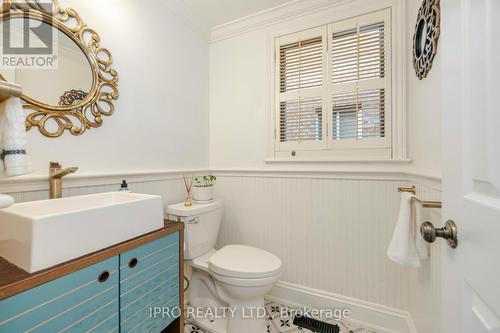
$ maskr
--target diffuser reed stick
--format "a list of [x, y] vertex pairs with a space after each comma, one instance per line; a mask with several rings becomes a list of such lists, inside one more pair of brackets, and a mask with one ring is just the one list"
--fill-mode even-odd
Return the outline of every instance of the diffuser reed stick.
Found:
[[190, 179], [185, 175], [183, 175], [183, 178], [186, 190], [186, 196], [184, 206], [189, 207], [193, 206], [192, 205], [192, 203], [191, 194], [195, 176], [192, 174], [190, 178]]

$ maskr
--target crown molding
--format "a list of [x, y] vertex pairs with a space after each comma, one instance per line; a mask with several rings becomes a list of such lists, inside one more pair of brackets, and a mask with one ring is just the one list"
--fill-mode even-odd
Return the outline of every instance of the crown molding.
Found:
[[220, 25], [213, 27], [211, 32], [210, 41], [212, 43], [252, 31], [259, 30], [274, 24], [304, 16], [355, 1], [356, 0], [295, 0], [288, 3], [272, 8]]

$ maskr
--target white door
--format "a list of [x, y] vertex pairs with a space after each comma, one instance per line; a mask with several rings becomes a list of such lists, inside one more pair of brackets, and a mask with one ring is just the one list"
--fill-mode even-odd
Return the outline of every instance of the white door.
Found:
[[455, 250], [448, 248], [443, 255], [443, 280], [442, 333], [469, 333], [500, 332], [500, 0], [441, 0], [442, 27], [441, 44], [443, 74], [443, 107], [443, 218], [454, 220], [458, 228], [458, 246]]

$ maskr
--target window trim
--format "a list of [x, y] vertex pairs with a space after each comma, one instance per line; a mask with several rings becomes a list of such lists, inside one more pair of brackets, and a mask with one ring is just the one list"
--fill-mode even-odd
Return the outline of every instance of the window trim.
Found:
[[[405, 31], [405, 5], [398, 0], [378, 0], [372, 1], [361, 9], [351, 4], [349, 8], [340, 6], [334, 8], [335, 12], [327, 12], [320, 14], [309, 14], [308, 20], [302, 20], [300, 25], [294, 24], [284, 24], [279, 31], [275, 29], [268, 34], [271, 58], [270, 71], [271, 100], [268, 121], [268, 139], [266, 145], [266, 162], [359, 162], [363, 161], [374, 162], [409, 162], [410, 160], [407, 155], [407, 142], [406, 135], [407, 131], [405, 98], [406, 86], [406, 72]], [[385, 60], [390, 64], [389, 72], [385, 72], [389, 78], [390, 94], [386, 96], [386, 102], [391, 110], [386, 109], [389, 120], [386, 124], [390, 134], [386, 139], [387, 147], [382, 149], [379, 144], [371, 145], [367, 142], [362, 146], [337, 145], [336, 149], [328, 149], [328, 145], [323, 149], [299, 150], [297, 156], [290, 156], [294, 143], [287, 146], [280, 143], [279, 134], [278, 104], [276, 90], [279, 85], [279, 56], [276, 51], [279, 38], [287, 37], [291, 43], [293, 37], [289, 35], [309, 29], [306, 22], [314, 21], [318, 25], [315, 29], [327, 29], [326, 37], [330, 39], [331, 27], [357, 19], [368, 14], [385, 15], [386, 29], [391, 32], [386, 35], [386, 41], [391, 45]], [[329, 96], [323, 96], [323, 104], [329, 103], [324, 109], [323, 122], [327, 117], [334, 118], [330, 107]], [[331, 53], [328, 49], [327, 56], [327, 70], [331, 69]], [[327, 145], [334, 140], [325, 140]], [[323, 131], [331, 130], [323, 126]], [[319, 16], [316, 21], [314, 16]], [[329, 76], [324, 76], [325, 81]], [[328, 125], [332, 124], [331, 118]], [[326, 94], [333, 96], [330, 92]]]

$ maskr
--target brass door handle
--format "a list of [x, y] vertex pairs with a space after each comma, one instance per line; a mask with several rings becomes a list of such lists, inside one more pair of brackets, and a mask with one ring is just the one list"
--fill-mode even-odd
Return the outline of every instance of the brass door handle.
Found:
[[430, 243], [434, 243], [437, 237], [447, 239], [448, 245], [452, 248], [456, 248], [458, 243], [457, 236], [457, 228], [455, 224], [452, 220], [448, 220], [443, 228], [435, 228], [431, 222], [425, 222], [421, 225], [420, 230], [421, 235], [425, 241]]

